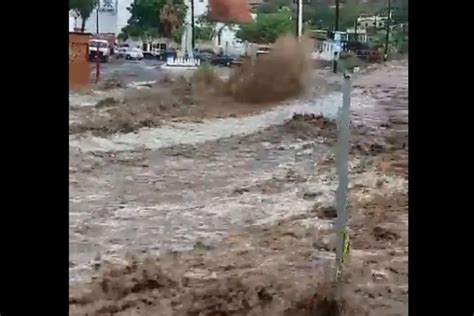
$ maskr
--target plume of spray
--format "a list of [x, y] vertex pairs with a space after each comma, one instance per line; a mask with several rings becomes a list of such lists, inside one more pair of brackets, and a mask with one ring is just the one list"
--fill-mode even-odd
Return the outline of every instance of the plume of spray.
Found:
[[299, 39], [289, 35], [278, 38], [267, 55], [259, 56], [254, 64], [250, 61], [246, 61], [243, 65], [232, 72], [226, 84], [226, 90], [236, 101], [250, 103], [258, 103], [277, 102], [289, 98], [294, 97], [305, 91], [309, 81], [309, 70], [311, 67], [311, 54], [313, 46], [313, 42], [308, 36], [304, 36]]

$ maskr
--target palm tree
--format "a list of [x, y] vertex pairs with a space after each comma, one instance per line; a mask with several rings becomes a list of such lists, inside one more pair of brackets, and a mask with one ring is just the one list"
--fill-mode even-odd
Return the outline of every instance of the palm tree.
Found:
[[169, 0], [167, 4], [164, 5], [160, 12], [160, 21], [163, 27], [163, 32], [162, 32], [165, 37], [170, 38], [172, 37], [174, 32], [179, 28], [180, 22], [177, 10], [175, 6], [173, 5], [171, 0]]

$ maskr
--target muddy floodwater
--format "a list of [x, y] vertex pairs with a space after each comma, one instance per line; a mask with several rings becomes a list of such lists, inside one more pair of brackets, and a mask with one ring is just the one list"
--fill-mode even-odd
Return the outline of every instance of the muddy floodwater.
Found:
[[[122, 262], [128, 252], [162, 255], [172, 252], [193, 250], [198, 246], [215, 247], [230, 234], [247, 228], [271, 225], [279, 221], [304, 214], [315, 205], [321, 208], [331, 208], [337, 183], [334, 167], [331, 163], [333, 157], [334, 133], [318, 132], [309, 135], [289, 127], [288, 123], [295, 113], [320, 114], [330, 121], [334, 120], [342, 101], [341, 92], [333, 91], [314, 99], [294, 100], [250, 116], [207, 119], [198, 122], [169, 122], [158, 127], [140, 129], [130, 133], [117, 133], [101, 137], [86, 133], [70, 134], [70, 209], [69, 214], [70, 282], [85, 281], [96, 271], [101, 262]], [[394, 143], [402, 149], [408, 146], [408, 82], [407, 61], [398, 61], [360, 75], [354, 79], [351, 106], [353, 128], [362, 131], [354, 140], [355, 146], [350, 160], [352, 199], [354, 205], [371, 200], [372, 189], [382, 196], [405, 195], [407, 190], [406, 170], [390, 172], [393, 160], [386, 160], [373, 143], [366, 146], [363, 139], [386, 141], [388, 130]], [[331, 228], [332, 219], [318, 216], [306, 222], [314, 230]], [[405, 294], [399, 294], [402, 301], [393, 315], [405, 315]], [[320, 260], [333, 258], [333, 251], [319, 253]], [[379, 165], [386, 166], [386, 172], [380, 172]], [[405, 222], [399, 229], [406, 231]]]

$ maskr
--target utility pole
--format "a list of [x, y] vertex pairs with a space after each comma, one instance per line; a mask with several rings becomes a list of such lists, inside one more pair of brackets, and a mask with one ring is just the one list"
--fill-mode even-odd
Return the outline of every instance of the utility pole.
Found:
[[358, 22], [356, 18], [354, 25], [354, 30], [355, 42], [358, 43], [359, 43], [358, 35], [357, 31], [358, 33]]
[[194, 18], [195, 20], [194, 7], [194, 0], [190, 0], [191, 14], [191, 40], [192, 48], [193, 52], [195, 48], [195, 23]]
[[99, 9], [100, 3], [98, 0], [96, 11], [96, 33], [98, 36], [99, 32]]
[[[100, 45], [98, 41], [97, 40], [96, 53], [96, 85], [99, 81], [100, 77]], [[97, 1], [96, 18], [96, 34], [98, 40], [99, 38], [99, 15], [100, 1], [101, 0]]]
[[[333, 39], [336, 43], [336, 32], [338, 32], [339, 28], [339, 14], [340, 0], [336, 0], [335, 5], [336, 3], [335, 21], [335, 25], [333, 35]], [[332, 56], [333, 60], [333, 73], [337, 73], [337, 60], [338, 52], [334, 52], [334, 55]]]
[[296, 30], [296, 35], [298, 38], [302, 36], [303, 30], [303, 0], [293, 0], [293, 4], [295, 4], [297, 5]]
[[386, 26], [386, 36], [385, 43], [384, 58], [385, 63], [388, 59], [388, 51], [389, 45], [390, 31], [391, 13], [391, 0], [388, 0], [388, 14]]
[[298, 37], [301, 37], [303, 32], [303, 0], [298, 0], [298, 33]]

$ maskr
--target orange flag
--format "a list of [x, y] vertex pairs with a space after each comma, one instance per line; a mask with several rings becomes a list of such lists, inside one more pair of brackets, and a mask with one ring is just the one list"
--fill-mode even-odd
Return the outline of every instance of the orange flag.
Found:
[[250, 11], [250, 7], [247, 0], [209, 0], [209, 19], [215, 22], [233, 23], [238, 24], [252, 22], [252, 17]]

